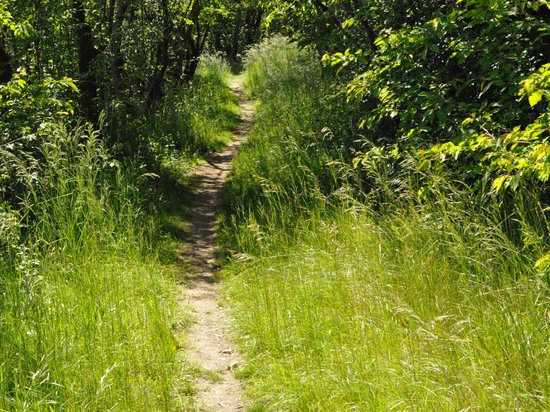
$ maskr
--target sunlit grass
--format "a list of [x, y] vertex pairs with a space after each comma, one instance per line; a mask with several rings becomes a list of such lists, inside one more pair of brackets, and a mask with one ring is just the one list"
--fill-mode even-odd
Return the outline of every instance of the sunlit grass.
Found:
[[3, 410], [41, 410], [49, 408], [91, 410], [150, 408], [168, 409], [175, 404], [178, 367], [175, 362], [176, 344], [171, 328], [177, 317], [170, 272], [158, 264], [150, 237], [155, 229], [154, 222], [140, 209], [139, 191], [130, 181], [131, 176], [109, 158], [96, 132], [84, 127], [71, 132], [60, 126], [54, 126], [42, 144], [40, 161], [21, 160], [17, 171], [28, 190], [20, 211], [21, 223], [15, 223], [3, 233], [2, 244], [7, 249], [0, 266], [2, 289], [0, 333], [0, 405]]
[[[169, 221], [182, 226], [187, 176], [201, 155], [222, 145], [227, 139], [228, 128], [235, 123], [235, 100], [226, 84], [226, 69], [221, 61], [215, 59], [202, 63], [197, 82], [180, 92], [181, 104], [151, 120], [156, 125], [147, 130], [151, 146], [158, 146], [161, 179], [131, 161], [124, 163], [115, 161], [103, 143], [101, 134], [88, 125], [74, 129], [64, 125], [46, 125], [36, 153], [1, 153], [1, 165], [16, 176], [21, 196], [15, 209], [0, 203], [0, 410], [172, 411], [192, 409], [194, 389], [192, 382], [196, 374], [185, 360], [184, 339], [189, 317], [177, 303], [178, 284], [183, 283], [186, 268], [177, 258], [181, 232], [173, 233]], [[190, 134], [166, 139], [162, 131], [175, 132], [179, 130]], [[169, 197], [153, 185], [170, 185]], [[173, 145], [176, 137], [184, 139], [179, 146]], [[150, 206], [144, 202], [152, 199], [156, 202]]]
[[237, 100], [227, 85], [231, 73], [228, 64], [220, 57], [204, 55], [201, 59], [196, 76], [192, 83], [181, 85], [173, 90], [169, 90], [161, 110], [152, 117], [147, 119], [143, 138], [147, 139], [146, 132], [150, 132], [157, 138], [150, 141], [153, 152], [163, 153], [175, 149], [191, 154], [202, 154], [220, 149], [229, 142], [232, 135], [230, 130], [236, 125], [238, 107]]
[[243, 263], [233, 263], [227, 271], [228, 293], [235, 303], [235, 316], [249, 362], [244, 375], [251, 381], [251, 394], [269, 410], [409, 410], [464, 410], [469, 408], [487, 410], [544, 410], [548, 405], [549, 388], [547, 284], [513, 246], [502, 244], [491, 228], [471, 223], [478, 236], [462, 240], [449, 234], [448, 230], [462, 230], [440, 216], [426, 217], [413, 209], [406, 209], [381, 219], [366, 210], [342, 210], [329, 220], [298, 221], [294, 241], [279, 246], [271, 244], [268, 251]]
[[[225, 195], [227, 208], [223, 215], [222, 240], [231, 250], [231, 262], [224, 272], [237, 332], [248, 364], [242, 374], [255, 405], [250, 410], [295, 410], [299, 411], [390, 410], [548, 410], [550, 397], [548, 342], [548, 273], [534, 263], [549, 250], [536, 234], [549, 228], [538, 203], [517, 197], [514, 218], [524, 237], [532, 233], [529, 243], [511, 241], [509, 230], [501, 221], [502, 207], [497, 198], [473, 199], [473, 195], [441, 180], [434, 180], [429, 199], [419, 201], [403, 181], [401, 194], [379, 193], [381, 187], [361, 195], [358, 174], [317, 128], [331, 122], [331, 113], [325, 113], [318, 93], [324, 84], [315, 65], [296, 57], [297, 49], [280, 39], [257, 47], [248, 63], [250, 91], [261, 99], [255, 127], [238, 158]], [[527, 221], [524, 215], [539, 216]]]

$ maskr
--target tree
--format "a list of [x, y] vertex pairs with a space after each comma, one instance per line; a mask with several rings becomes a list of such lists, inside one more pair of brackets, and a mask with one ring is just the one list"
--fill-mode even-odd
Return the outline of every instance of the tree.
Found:
[[92, 29], [86, 18], [86, 11], [82, 0], [73, 0], [73, 5], [76, 27], [76, 32], [78, 51], [79, 82], [81, 93], [81, 107], [85, 118], [93, 122], [97, 121], [99, 115], [97, 105], [97, 77], [92, 67], [93, 63], [100, 53], [94, 44]]

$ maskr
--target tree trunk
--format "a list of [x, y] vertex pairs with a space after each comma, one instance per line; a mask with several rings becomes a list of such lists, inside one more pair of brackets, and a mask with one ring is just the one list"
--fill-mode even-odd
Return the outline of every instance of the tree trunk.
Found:
[[190, 48], [190, 52], [188, 54], [188, 58], [186, 67], [184, 71], [184, 79], [189, 82], [193, 79], [195, 75], [198, 68], [199, 62], [207, 40], [211, 27], [207, 26], [204, 33], [201, 38], [200, 31], [196, 42], [192, 42], [193, 46]]
[[192, 81], [198, 67], [200, 55], [201, 55], [207, 40], [209, 34], [210, 28], [208, 25], [205, 29], [203, 34], [202, 32], [200, 22], [200, 15], [202, 11], [202, 4], [201, 0], [195, 0], [190, 13], [190, 19], [194, 24], [186, 31], [187, 55], [187, 62], [184, 71], [184, 77], [185, 81]]
[[86, 20], [86, 12], [82, 0], [73, 0], [74, 16], [77, 24], [76, 29], [78, 49], [80, 85], [81, 95], [81, 105], [83, 113], [87, 120], [95, 123], [98, 119], [98, 113], [96, 101], [97, 99], [97, 78], [92, 68], [92, 64], [99, 53], [93, 42], [93, 35], [91, 27]]
[[253, 8], [248, 11], [247, 24], [247, 29], [245, 37], [245, 42], [244, 46], [246, 47], [256, 43], [259, 37], [264, 11], [260, 8]]
[[242, 27], [241, 23], [242, 13], [240, 9], [237, 10], [236, 20], [233, 31], [232, 35], [232, 39], [230, 49], [230, 54], [229, 56], [230, 60], [236, 61], [240, 46], [241, 31]]
[[187, 42], [188, 31], [192, 30], [188, 25], [188, 17], [195, 1], [189, 1], [187, 7], [183, 15], [183, 19], [174, 30], [176, 39], [174, 43], [174, 59], [172, 62], [172, 67], [171, 74], [176, 83], [179, 84], [183, 77], [186, 60], [188, 55]]
[[151, 112], [154, 107], [154, 104], [162, 98], [163, 94], [163, 85], [166, 71], [170, 62], [169, 57], [169, 50], [172, 27], [168, 5], [168, 0], [161, 0], [161, 3], [163, 11], [163, 37], [157, 48], [157, 60], [156, 69], [149, 83], [149, 85], [145, 100], [145, 105], [147, 110]]
[[110, 60], [111, 82], [112, 88], [115, 98], [122, 99], [123, 77], [123, 72], [124, 60], [121, 52], [122, 34], [122, 25], [131, 0], [118, 0], [118, 4], [116, 0], [109, 0], [109, 14], [108, 18], [109, 22], [108, 30], [110, 37]]
[[11, 79], [13, 74], [13, 68], [11, 62], [11, 57], [7, 51], [4, 42], [3, 38], [0, 38], [0, 84], [8, 83]]
[[[366, 33], [369, 40], [369, 44], [372, 52], [376, 52], [378, 48], [375, 43], [377, 37], [368, 18], [365, 12], [361, 18], [361, 24], [363, 28]], [[356, 9], [356, 13], [359, 13], [362, 7], [360, 0], [354, 0], [354, 4]]]

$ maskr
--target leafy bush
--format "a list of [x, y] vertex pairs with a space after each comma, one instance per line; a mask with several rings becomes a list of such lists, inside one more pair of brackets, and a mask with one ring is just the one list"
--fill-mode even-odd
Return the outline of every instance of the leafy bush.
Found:
[[205, 55], [201, 60], [197, 73], [192, 82], [180, 86], [168, 92], [159, 110], [151, 115], [147, 115], [137, 121], [129, 116], [116, 126], [120, 144], [126, 141], [132, 144], [128, 147], [117, 145], [121, 152], [140, 157], [140, 160], [149, 164], [157, 172], [171, 174], [170, 165], [188, 165], [187, 170], [180, 170], [180, 177], [190, 172], [192, 166], [202, 155], [219, 149], [229, 142], [231, 131], [237, 120], [237, 104], [235, 96], [227, 86], [227, 82], [230, 72], [228, 64], [218, 56]]
[[[421, 156], [428, 161], [436, 160], [443, 161], [474, 153], [486, 172], [493, 176], [492, 189], [497, 192], [507, 188], [515, 190], [527, 183], [539, 182], [545, 184], [550, 180], [550, 135], [548, 131], [550, 123], [550, 62], [542, 67], [522, 82], [522, 88], [519, 93], [519, 97], [527, 97], [531, 107], [542, 106], [546, 103], [547, 109], [532, 122], [524, 127], [516, 126], [508, 133], [498, 136], [494, 136], [485, 129], [485, 133], [475, 133], [469, 138], [464, 139], [456, 144], [450, 142], [434, 146], [429, 149], [420, 152]], [[469, 117], [462, 122], [464, 126], [476, 122], [475, 117]]]

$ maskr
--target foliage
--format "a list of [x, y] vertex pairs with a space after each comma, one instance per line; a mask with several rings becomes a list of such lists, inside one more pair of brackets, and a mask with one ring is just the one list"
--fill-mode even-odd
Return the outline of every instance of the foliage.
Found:
[[[11, 61], [28, 64], [27, 68], [14, 69], [10, 80], [0, 84], [0, 262], [0, 410], [36, 410], [49, 409], [76, 410], [177, 410], [191, 408], [193, 388], [176, 348], [180, 345], [175, 336], [185, 324], [175, 304], [175, 276], [181, 276], [180, 268], [156, 256], [164, 253], [164, 208], [168, 200], [164, 192], [177, 193], [201, 155], [224, 144], [236, 119], [235, 98], [226, 84], [229, 68], [221, 59], [205, 56], [192, 83], [182, 82], [165, 96], [146, 117], [141, 99], [130, 101], [129, 82], [125, 84], [120, 100], [110, 100], [109, 81], [104, 83], [106, 110], [95, 123], [82, 121], [83, 96], [86, 85], [81, 76], [65, 77], [74, 67], [67, 55], [62, 62], [69, 62], [70, 71], [54, 64], [40, 69], [32, 49], [28, 60], [22, 53]], [[28, 39], [15, 36], [6, 42], [11, 53]], [[19, 13], [30, 4], [18, 3], [16, 8]], [[59, 10], [75, 3], [58, 2]], [[52, 17], [61, 26], [65, 20]], [[73, 19], [65, 21], [72, 28]]]
[[[496, 137], [488, 133], [474, 133], [471, 138], [462, 141], [457, 144], [451, 142], [435, 146], [420, 153], [428, 159], [434, 156], [444, 162], [449, 157], [457, 159], [464, 153], [478, 153], [482, 155], [480, 161], [486, 170], [496, 176], [491, 184], [494, 191], [499, 191], [509, 187], [515, 190], [526, 181], [546, 183], [550, 180], [550, 148], [548, 128], [550, 121], [550, 64], [546, 64], [522, 83], [522, 88], [518, 94], [522, 97], [528, 97], [529, 103], [531, 107], [543, 104], [542, 99], [548, 100], [548, 108], [534, 121], [523, 128], [519, 126], [514, 127], [509, 133]], [[474, 122], [474, 118], [467, 118], [462, 124], [466, 125]]]
[[264, 19], [264, 9], [259, 1], [246, 0], [242, 0], [237, 2], [219, 2], [216, 9], [216, 13], [211, 24], [212, 28], [212, 32], [209, 38], [209, 43], [210, 49], [223, 54], [232, 64], [239, 63], [245, 50], [250, 46], [258, 42], [262, 33], [262, 27]]
[[[223, 243], [232, 250], [226, 270], [227, 292], [247, 363], [241, 374], [254, 401], [253, 410], [485, 410], [547, 410], [550, 390], [546, 376], [547, 362], [548, 306], [544, 297], [548, 292], [548, 223], [536, 188], [515, 192], [506, 197], [482, 196], [468, 188], [460, 190], [439, 175], [425, 176], [432, 188], [418, 200], [416, 181], [394, 178], [405, 160], [396, 145], [372, 145], [367, 164], [376, 177], [368, 194], [361, 194], [360, 187], [366, 181], [361, 168], [353, 169], [346, 159], [347, 146], [322, 127], [329, 125], [340, 131], [339, 121], [358, 118], [350, 109], [345, 117], [328, 95], [331, 79], [323, 77], [309, 52], [278, 38], [254, 47], [246, 60], [248, 89], [260, 98], [255, 128], [234, 162], [234, 171], [227, 187], [222, 234]], [[511, 242], [507, 224], [519, 224], [522, 242]], [[516, 214], [502, 218], [503, 201], [511, 202]]]
[[228, 142], [231, 136], [231, 131], [236, 125], [238, 108], [236, 98], [227, 85], [230, 73], [229, 65], [220, 56], [204, 55], [201, 60], [194, 80], [188, 84], [183, 84], [171, 91], [166, 95], [161, 107], [153, 114], [136, 119], [128, 115], [117, 124], [118, 133], [125, 136], [125, 141], [121, 141], [115, 147], [131, 156], [139, 149], [142, 161], [148, 165], [148, 170], [158, 174], [169, 185], [173, 185], [178, 181], [184, 184], [194, 165], [206, 154], [220, 148]]
[[164, 149], [172, 147], [176, 149], [203, 154], [218, 149], [227, 143], [229, 138], [228, 132], [235, 123], [237, 110], [236, 97], [226, 85], [230, 74], [230, 70], [226, 62], [220, 57], [205, 54], [201, 59], [196, 77], [191, 84], [182, 86], [172, 94], [168, 95], [161, 110], [148, 121], [153, 123], [153, 134], [162, 138], [155, 141], [149, 141], [149, 144], [161, 145]]
[[[164, 106], [163, 98], [180, 94], [194, 77], [202, 54], [209, 48], [214, 53], [225, 48], [208, 37], [229, 38], [230, 27], [217, 26], [225, 16], [232, 16], [234, 28], [242, 27], [241, 20], [247, 16], [240, 11], [255, 10], [261, 15], [257, 7], [220, 0], [151, 0], [140, 2], [133, 0], [115, 0], [107, 2], [92, 0], [43, 1], [37, 2], [6, 0], [1, 2], [0, 15], [1, 30], [0, 41], [0, 83], [3, 90], [2, 112], [3, 122], [0, 126], [0, 143], [20, 139], [35, 132], [37, 127], [53, 113], [73, 113], [97, 125], [102, 112], [104, 113], [108, 142], [120, 142], [131, 147], [132, 155], [140, 154], [146, 147], [136, 147], [136, 142], [124, 134], [123, 123], [154, 114]], [[254, 34], [232, 40], [235, 50], [240, 51], [257, 36], [257, 28]], [[78, 93], [60, 93], [62, 84]]]
[[[327, 73], [346, 85], [350, 103], [361, 112], [360, 126], [352, 133], [364, 142], [364, 155], [358, 157], [356, 164], [371, 167], [376, 156], [382, 163], [391, 158], [395, 159], [394, 177], [415, 174], [418, 168], [433, 166], [432, 172], [442, 172], [438, 158], [458, 158], [459, 162], [446, 162], [444, 171], [455, 179], [465, 181], [480, 190], [489, 185], [481, 184], [487, 176], [494, 178], [493, 189], [527, 187], [535, 180], [546, 181], [548, 167], [547, 144], [547, 110], [543, 103], [545, 88], [542, 84], [548, 61], [550, 8], [546, 2], [475, 0], [467, 1], [397, 2], [331, 0], [302, 3], [274, 1], [268, 3], [272, 14], [268, 21], [275, 29], [297, 33], [297, 38], [304, 43], [313, 43], [322, 54]], [[384, 168], [380, 162], [375, 168]]]

